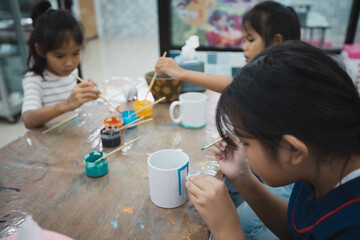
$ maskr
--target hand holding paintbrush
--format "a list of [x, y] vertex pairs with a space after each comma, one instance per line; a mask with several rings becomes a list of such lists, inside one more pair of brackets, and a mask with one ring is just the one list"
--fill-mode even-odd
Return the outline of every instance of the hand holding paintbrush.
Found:
[[[121, 111], [113, 104], [108, 100], [102, 96], [101, 95], [98, 97], [102, 99], [106, 102], [117, 111], [121, 114], [123, 112]], [[80, 82], [84, 82], [84, 80], [78, 76], [74, 74], [72, 74], [73, 76], [77, 78]]]
[[[152, 79], [149, 85], [148, 91], [146, 93], [144, 101], [145, 99], [146, 101], [148, 93], [150, 92], [153, 85], [156, 79], [157, 75], [157, 74], [155, 71]], [[165, 51], [162, 57], [165, 57], [167, 53], [166, 51]]]

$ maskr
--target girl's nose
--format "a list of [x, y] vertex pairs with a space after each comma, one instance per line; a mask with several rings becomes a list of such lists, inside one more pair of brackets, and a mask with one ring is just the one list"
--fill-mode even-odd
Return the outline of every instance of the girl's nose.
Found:
[[65, 66], [72, 66], [73, 65], [73, 61], [71, 59], [67, 59], [65, 63]]
[[242, 45], [243, 51], [246, 51], [248, 49], [248, 45], [245, 40]]

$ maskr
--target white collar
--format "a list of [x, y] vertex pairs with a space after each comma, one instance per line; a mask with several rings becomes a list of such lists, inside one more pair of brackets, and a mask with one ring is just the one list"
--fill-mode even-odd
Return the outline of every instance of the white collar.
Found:
[[338, 182], [334, 188], [338, 187], [339, 186], [341, 185], [339, 184], [343, 184], [352, 180], [360, 176], [360, 168], [355, 170], [354, 170], [341, 179], [339, 183]]

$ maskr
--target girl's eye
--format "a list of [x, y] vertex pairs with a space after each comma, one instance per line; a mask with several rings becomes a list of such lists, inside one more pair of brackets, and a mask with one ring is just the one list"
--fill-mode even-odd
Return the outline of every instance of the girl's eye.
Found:
[[239, 144], [244, 147], [245, 147], [249, 146], [249, 143], [245, 141], [239, 139]]
[[62, 55], [55, 55], [55, 57], [59, 59], [63, 57]]
[[81, 52], [76, 52], [72, 55], [74, 56], [78, 56], [80, 53]]

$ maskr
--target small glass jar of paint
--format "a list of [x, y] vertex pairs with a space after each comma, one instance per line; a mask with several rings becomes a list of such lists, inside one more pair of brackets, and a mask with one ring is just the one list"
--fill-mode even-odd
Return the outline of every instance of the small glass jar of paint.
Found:
[[117, 127], [113, 127], [109, 126], [111, 127], [106, 127], [100, 130], [100, 135], [103, 147], [115, 147], [121, 144], [121, 136], [120, 132]]
[[85, 171], [88, 177], [99, 177], [105, 175], [108, 171], [108, 159], [106, 158], [99, 161], [95, 161], [105, 155], [105, 154], [106, 153], [102, 152], [94, 151], [96, 152], [91, 152], [88, 154], [84, 156], [83, 161], [85, 167]]
[[117, 116], [111, 116], [109, 117], [108, 117], [104, 119], [104, 123], [105, 127], [114, 127], [121, 128], [123, 125], [123, 119], [121, 117]]
[[[148, 100], [137, 100], [133, 102], [134, 106], [134, 110], [137, 111], [151, 104], [152, 102]], [[138, 117], [142, 117], [147, 118], [152, 116], [152, 106], [138, 113]]]
[[[131, 115], [132, 114], [136, 112], [133, 110], [126, 110], [128, 111], [124, 111], [119, 115], [122, 117], [123, 121], [123, 125], [125, 126], [129, 124], [130, 123], [135, 123], [137, 122], [133, 122], [137, 119], [137, 114]], [[129, 129], [136, 127], [134, 126], [135, 127], [130, 127]]]

